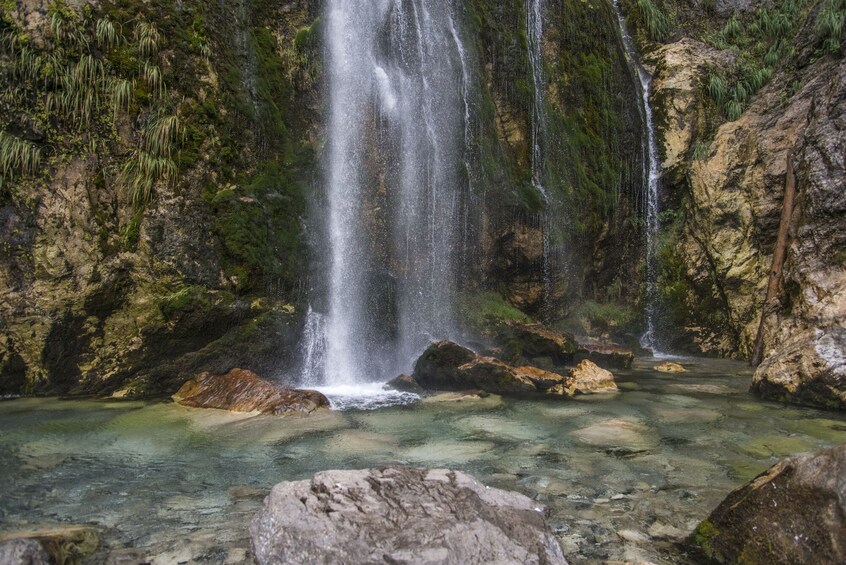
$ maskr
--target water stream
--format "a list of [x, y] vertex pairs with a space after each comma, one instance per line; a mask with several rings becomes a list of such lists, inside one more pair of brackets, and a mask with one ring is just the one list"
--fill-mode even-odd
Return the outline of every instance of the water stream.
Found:
[[[690, 372], [678, 376], [652, 372], [653, 359], [641, 359], [634, 370], [618, 374], [620, 395], [584, 397], [575, 401], [492, 397], [465, 402], [420, 402], [373, 411], [335, 411], [305, 419], [277, 418], [180, 407], [176, 404], [80, 400], [24, 399], [0, 402], [0, 530], [12, 530], [59, 522], [92, 524], [101, 534], [102, 544], [92, 563], [248, 563], [248, 523], [273, 483], [307, 478], [319, 470], [369, 467], [394, 463], [415, 466], [445, 466], [470, 472], [489, 485], [522, 492], [551, 508], [550, 522], [571, 564], [611, 561], [678, 563], [681, 559], [669, 543], [648, 534], [671, 526], [687, 534], [727, 493], [788, 454], [814, 451], [846, 441], [846, 415], [761, 401], [748, 393], [749, 369], [737, 362], [691, 359], [683, 360]], [[620, 539], [622, 530], [643, 533], [644, 542]]]
[[[312, 333], [309, 338], [325, 343], [325, 358], [305, 365], [305, 382], [330, 386], [383, 381], [408, 368], [408, 364], [430, 341], [455, 335], [454, 302], [466, 243], [468, 184], [465, 178], [469, 129], [471, 69], [452, 12], [427, 0], [372, 2], [365, 0], [332, 0], [327, 5], [326, 52], [329, 97], [328, 146], [325, 162], [328, 221], [327, 310], [323, 335]], [[321, 351], [321, 346], [305, 344], [306, 351]]]
[[641, 346], [650, 350], [656, 355], [662, 355], [662, 344], [657, 325], [658, 309], [658, 296], [656, 264], [657, 240], [659, 233], [659, 198], [661, 166], [651, 104], [649, 98], [652, 77], [648, 74], [640, 63], [630, 35], [627, 30], [624, 17], [617, 0], [611, 0], [616, 13], [618, 27], [626, 57], [626, 61], [632, 72], [640, 101], [639, 109], [644, 129], [642, 138], [643, 166], [643, 176], [646, 186], [644, 207], [646, 214], [646, 301], [645, 314], [647, 328], [641, 339]]

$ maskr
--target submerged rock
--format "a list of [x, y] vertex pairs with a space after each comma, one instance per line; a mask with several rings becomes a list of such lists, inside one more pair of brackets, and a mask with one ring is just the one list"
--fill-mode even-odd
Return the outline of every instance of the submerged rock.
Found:
[[566, 396], [571, 397], [576, 395], [619, 391], [612, 373], [585, 359], [572, 369], [564, 382], [557, 384], [548, 390], [549, 394]]
[[653, 369], [659, 372], [666, 373], [682, 373], [687, 371], [681, 364], [673, 362], [664, 362], [654, 366]]
[[308, 415], [321, 408], [329, 408], [329, 401], [324, 395], [316, 391], [285, 388], [260, 377], [251, 371], [236, 368], [223, 375], [213, 375], [207, 372], [201, 374], [185, 383], [173, 397], [176, 402], [184, 406], [221, 409], [237, 412], [257, 412], [276, 415]]
[[747, 484], [731, 493], [694, 532], [689, 539], [689, 543], [708, 558], [719, 563], [734, 563], [738, 562], [783, 564], [806, 563], [846, 563], [846, 444], [812, 455], [786, 458]]
[[260, 565], [275, 563], [396, 563], [413, 564], [436, 563], [508, 563], [567, 564], [563, 554], [545, 519], [545, 508], [521, 494], [486, 487], [464, 473], [442, 469], [389, 468], [353, 471], [324, 471], [307, 480], [281, 483], [274, 487], [250, 525], [252, 551]]

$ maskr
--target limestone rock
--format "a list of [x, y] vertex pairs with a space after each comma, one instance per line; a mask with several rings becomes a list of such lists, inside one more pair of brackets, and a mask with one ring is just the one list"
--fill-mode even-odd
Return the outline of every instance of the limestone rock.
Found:
[[545, 508], [521, 494], [486, 487], [464, 473], [442, 469], [388, 468], [354, 471], [327, 471], [318, 473], [310, 480], [280, 483], [274, 487], [250, 525], [253, 552], [259, 565], [274, 563], [399, 563], [410, 564], [453, 563], [472, 564], [491, 563], [566, 564], [561, 549], [545, 521]]
[[463, 378], [473, 383], [475, 387], [493, 393], [513, 393], [536, 392], [537, 388], [534, 382], [525, 371], [521, 371], [501, 361], [491, 357], [483, 357], [479, 356], [469, 363], [462, 365], [458, 369]]
[[[43, 563], [54, 563], [59, 565], [80, 563], [95, 551], [99, 545], [99, 537], [96, 531], [88, 526], [61, 525], [27, 530], [0, 533], [0, 564], [12, 563], [39, 565]], [[7, 555], [18, 556], [19, 561], [6, 561]], [[43, 555], [47, 556], [46, 560], [40, 561]]]
[[0, 562], [4, 565], [48, 565], [50, 561], [49, 557], [41, 544], [34, 540], [30, 539], [13, 539], [5, 541], [0, 541]]
[[185, 406], [220, 409], [238, 412], [257, 412], [276, 415], [308, 415], [321, 408], [329, 408], [329, 401], [324, 395], [316, 391], [285, 388], [262, 378], [250, 371], [236, 368], [223, 375], [213, 375], [206, 372], [185, 383], [173, 397], [176, 402]]
[[570, 371], [565, 381], [550, 388], [548, 394], [572, 397], [576, 395], [596, 393], [615, 392], [619, 390], [616, 384], [612, 373], [585, 359]]
[[846, 563], [846, 446], [842, 445], [814, 455], [786, 458], [747, 484], [731, 493], [694, 532], [689, 539], [689, 543], [708, 558], [719, 563], [735, 563], [740, 562], [782, 564], [807, 563]]
[[752, 391], [766, 398], [840, 409], [846, 409], [846, 328], [839, 326], [833, 326], [824, 330], [819, 328], [802, 332], [792, 337], [790, 341], [780, 345], [775, 352], [765, 359], [756, 370], [751, 387]]
[[680, 364], [675, 362], [666, 361], [654, 366], [653, 369], [659, 372], [666, 373], [683, 373], [688, 371]]
[[575, 354], [576, 360], [587, 359], [602, 366], [611, 367], [619, 369], [630, 369], [634, 360], [634, 354], [631, 350], [613, 344], [595, 340], [579, 338], [578, 343], [578, 347]]

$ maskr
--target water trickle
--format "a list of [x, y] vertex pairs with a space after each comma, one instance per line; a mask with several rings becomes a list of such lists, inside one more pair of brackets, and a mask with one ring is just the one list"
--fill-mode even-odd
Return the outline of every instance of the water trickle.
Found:
[[453, 310], [469, 220], [467, 182], [471, 71], [452, 10], [429, 0], [330, 0], [327, 5], [326, 58], [329, 98], [325, 168], [328, 259], [324, 360], [305, 363], [303, 381], [333, 386], [382, 381], [401, 372], [431, 340], [451, 337], [456, 333]]
[[532, 153], [531, 157], [532, 179], [533, 185], [541, 195], [545, 203], [549, 200], [544, 186], [544, 166], [542, 148], [543, 141], [546, 133], [546, 111], [543, 98], [544, 88], [542, 49], [543, 25], [543, 0], [526, 0], [528, 52], [532, 76], [534, 95], [532, 113]]
[[644, 205], [646, 220], [646, 306], [645, 311], [647, 328], [641, 339], [641, 347], [652, 350], [655, 355], [661, 355], [661, 341], [657, 331], [658, 299], [656, 255], [659, 230], [659, 209], [660, 163], [652, 111], [649, 98], [652, 77], [648, 74], [639, 62], [631, 37], [627, 30], [624, 17], [617, 0], [612, 0], [612, 4], [616, 12], [619, 32], [625, 52], [627, 64], [635, 76], [640, 101], [639, 110], [644, 128], [642, 140], [643, 164], [643, 176], [646, 188]]

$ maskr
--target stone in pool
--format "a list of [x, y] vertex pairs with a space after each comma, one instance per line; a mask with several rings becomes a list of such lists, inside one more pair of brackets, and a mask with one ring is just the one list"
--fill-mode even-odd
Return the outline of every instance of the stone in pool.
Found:
[[545, 508], [521, 494], [487, 487], [464, 473], [443, 469], [387, 468], [352, 471], [328, 471], [317, 473], [312, 479], [277, 484], [251, 522], [250, 531], [253, 554], [260, 565], [275, 563], [398, 563], [409, 564], [439, 563], [472, 564], [488, 563], [567, 564], [562, 551], [547, 523]]
[[583, 359], [577, 366], [570, 370], [567, 378], [562, 382], [551, 387], [547, 392], [547, 394], [571, 397], [582, 394], [613, 392], [619, 391], [612, 373], [598, 366], [587, 359]]
[[689, 539], [690, 544], [707, 558], [718, 563], [734, 563], [738, 562], [778, 564], [808, 563], [823, 564], [846, 563], [846, 444], [812, 455], [786, 458], [742, 487], [732, 492], [693, 533]]
[[223, 375], [215, 375], [205, 372], [186, 382], [173, 397], [176, 402], [184, 406], [219, 409], [237, 412], [256, 412], [275, 415], [309, 415], [320, 409], [329, 407], [329, 401], [324, 395], [316, 391], [286, 388], [260, 377], [251, 371], [236, 368]]
[[653, 367], [656, 371], [664, 373], [682, 373], [687, 371], [681, 364], [673, 362], [663, 362]]

